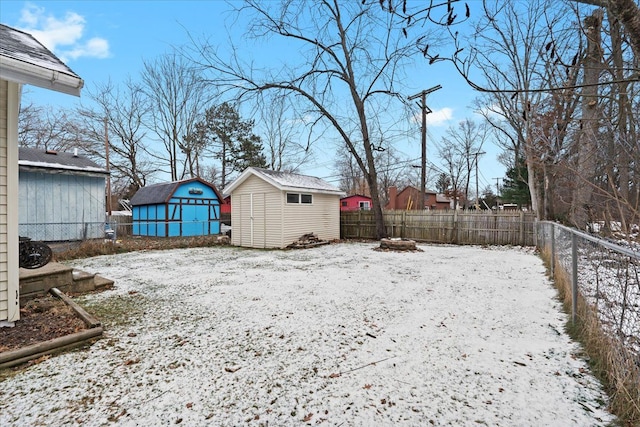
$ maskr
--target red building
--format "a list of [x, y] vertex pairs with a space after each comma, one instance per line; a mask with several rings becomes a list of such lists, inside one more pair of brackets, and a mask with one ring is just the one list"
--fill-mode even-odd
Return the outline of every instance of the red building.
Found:
[[365, 196], [356, 194], [356, 195], [347, 196], [340, 199], [340, 211], [349, 211], [370, 210], [372, 206], [372, 198]]
[[230, 196], [226, 196], [220, 206], [220, 210], [221, 214], [230, 214], [231, 212], [231, 198]]
[[[412, 186], [408, 186], [399, 192], [396, 187], [389, 187], [389, 202], [384, 208], [388, 210], [420, 210], [421, 190]], [[451, 209], [451, 199], [450, 199], [442, 194], [437, 194], [435, 191], [425, 190], [425, 201], [423, 209], [429, 210], [432, 209], [436, 209], [440, 210]]]

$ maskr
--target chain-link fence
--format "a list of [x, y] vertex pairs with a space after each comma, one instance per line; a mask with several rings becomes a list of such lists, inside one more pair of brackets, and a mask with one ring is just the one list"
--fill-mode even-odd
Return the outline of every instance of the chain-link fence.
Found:
[[173, 221], [153, 220], [133, 222], [131, 216], [114, 215], [109, 217], [103, 222], [89, 222], [75, 223], [71, 222], [49, 223], [27, 223], [19, 224], [19, 232], [20, 236], [30, 237], [33, 241], [42, 241], [51, 243], [58, 242], [75, 242], [96, 239], [108, 239], [112, 240], [128, 236], [143, 236], [162, 237], [215, 235], [227, 232], [231, 228], [224, 225], [221, 220], [189, 221]]
[[536, 228], [537, 245], [544, 259], [548, 262], [551, 273], [572, 311], [572, 323], [580, 332], [585, 339], [588, 352], [594, 354], [605, 371], [613, 393], [614, 403], [631, 412], [630, 418], [640, 422], [640, 246], [616, 243], [550, 222], [538, 222]]
[[105, 236], [105, 222], [58, 222], [54, 223], [19, 223], [19, 235], [29, 237], [33, 240], [38, 241], [52, 242], [65, 241], [79, 241], [91, 239], [102, 238]]

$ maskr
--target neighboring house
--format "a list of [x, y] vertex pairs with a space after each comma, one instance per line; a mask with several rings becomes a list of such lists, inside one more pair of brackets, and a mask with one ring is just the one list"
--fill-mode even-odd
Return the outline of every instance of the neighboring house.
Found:
[[372, 201], [371, 197], [356, 194], [356, 195], [347, 196], [340, 199], [340, 211], [349, 211], [370, 210], [372, 206]]
[[338, 239], [340, 235], [339, 222], [339, 200], [344, 193], [322, 179], [309, 176], [250, 167], [246, 170], [224, 190], [225, 195], [230, 193], [232, 222], [231, 244], [238, 246], [261, 248], [283, 248], [297, 240], [304, 234], [314, 233], [322, 240]]
[[74, 153], [47, 151], [20, 147], [19, 152], [19, 232], [21, 236], [28, 236], [35, 240], [52, 241], [70, 241], [104, 237], [105, 229], [105, 183], [109, 172], [89, 159]]
[[231, 200], [230, 196], [227, 196], [223, 198], [223, 202], [221, 205], [221, 214], [231, 214]]
[[139, 189], [130, 201], [132, 209], [133, 235], [166, 237], [211, 235], [220, 233], [220, 206], [222, 197], [214, 185], [199, 178], [188, 179], [188, 180], [157, 184], [143, 187]]
[[84, 81], [34, 38], [28, 34], [0, 24], [0, 249], [0, 325], [10, 324], [19, 319], [18, 207], [18, 118], [22, 84], [28, 84], [72, 95], [79, 96]]
[[[420, 210], [421, 190], [412, 186], [405, 187], [402, 191], [398, 192], [396, 187], [389, 187], [389, 202], [384, 208], [388, 210]], [[440, 210], [451, 209], [451, 199], [443, 195], [426, 189], [425, 194], [425, 200], [424, 209], [429, 210]]]

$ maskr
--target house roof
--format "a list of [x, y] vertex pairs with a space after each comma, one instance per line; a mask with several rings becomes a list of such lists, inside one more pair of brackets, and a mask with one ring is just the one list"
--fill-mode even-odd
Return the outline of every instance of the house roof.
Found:
[[359, 198], [363, 198], [367, 199], [372, 200], [372, 198], [368, 196], [358, 194], [354, 194], [352, 195], [346, 196], [341, 198], [341, 200], [342, 200], [359, 197]]
[[130, 200], [130, 204], [133, 206], [168, 203], [168, 202], [178, 187], [184, 184], [192, 182], [200, 182], [213, 189], [213, 190], [221, 202], [223, 198], [213, 184], [207, 182], [199, 178], [193, 178], [186, 180], [155, 184], [140, 188]]
[[30, 84], [60, 92], [78, 96], [84, 84], [83, 80], [51, 52], [31, 35], [22, 31], [0, 24], [0, 78], [6, 80], [23, 84]]
[[[416, 192], [420, 193], [421, 191], [420, 189], [414, 186], [410, 185], [398, 192], [398, 196], [399, 195], [405, 191]], [[436, 195], [437, 193], [436, 191], [425, 189], [425, 194], [432, 194]]]
[[255, 176], [267, 182], [282, 191], [300, 191], [302, 190], [310, 192], [340, 195], [345, 195], [342, 191], [325, 181], [316, 177], [287, 172], [275, 171], [259, 168], [249, 167], [235, 180], [224, 189], [224, 194], [230, 194], [243, 182], [250, 176]]
[[21, 168], [34, 168], [75, 171], [88, 173], [109, 174], [109, 171], [87, 158], [73, 153], [40, 150], [31, 148], [19, 147], [19, 161], [18, 163]]

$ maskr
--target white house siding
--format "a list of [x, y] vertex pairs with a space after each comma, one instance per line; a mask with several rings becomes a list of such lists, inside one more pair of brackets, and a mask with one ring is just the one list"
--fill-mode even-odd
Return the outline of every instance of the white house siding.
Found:
[[18, 274], [18, 235], [15, 225], [17, 221], [17, 184], [18, 176], [17, 119], [19, 100], [19, 85], [5, 80], [0, 80], [0, 322], [13, 322], [19, 319], [19, 312], [18, 289], [19, 283]]
[[104, 189], [105, 185], [105, 177], [82, 174], [61, 173], [57, 171], [50, 173], [42, 171], [27, 171], [21, 170], [19, 184], [19, 196], [20, 235], [28, 236], [35, 240], [52, 241], [80, 240], [92, 238], [104, 237], [105, 205]]
[[339, 203], [340, 195], [331, 195], [301, 191], [301, 193], [312, 194], [313, 196], [312, 204], [288, 204], [284, 200], [284, 212], [283, 241], [285, 246], [300, 238], [301, 235], [307, 233], [313, 233], [317, 234], [319, 239], [326, 240], [338, 239], [340, 235], [339, 226]]

